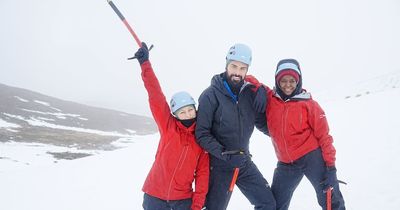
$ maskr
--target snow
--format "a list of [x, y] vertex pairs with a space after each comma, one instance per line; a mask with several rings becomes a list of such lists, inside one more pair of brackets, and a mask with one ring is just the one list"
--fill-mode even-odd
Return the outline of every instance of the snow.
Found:
[[400, 71], [396, 71], [398, 72], [393, 72], [377, 76], [373, 78], [368, 79], [353, 83], [338, 83], [338, 84], [314, 93], [314, 97], [317, 95], [320, 101], [339, 101], [343, 99], [357, 98], [366, 95], [387, 91], [389, 91], [393, 89], [400, 88]]
[[39, 119], [33, 118], [29, 119], [26, 119], [24, 120], [30, 124], [30, 125], [35, 126], [46, 127], [50, 128], [66, 130], [70, 130], [74, 131], [83, 132], [101, 135], [106, 136], [113, 136], [126, 137], [130, 137], [130, 135], [127, 135], [116, 132], [108, 132], [99, 130], [82, 128], [76, 127], [66, 126], [49, 123]]
[[10, 123], [2, 119], [0, 119], [0, 128], [7, 127], [16, 128], [20, 127], [19, 125], [12, 123]]
[[[1, 209], [8, 210], [18, 210], [33, 209], [50, 210], [54, 209], [63, 210], [85, 210], [89, 209], [102, 210], [116, 209], [121, 210], [141, 209], [142, 197], [141, 187], [154, 159], [159, 137], [157, 133], [156, 135], [138, 136], [133, 137], [133, 143], [125, 144], [125, 148], [113, 151], [103, 152], [92, 156], [71, 161], [59, 161], [55, 164], [53, 157], [29, 156], [26, 148], [33, 145], [0, 144], [0, 157], [8, 157], [0, 159], [0, 186]], [[349, 185], [342, 185], [341, 189], [345, 199], [347, 209], [362, 209], [366, 210], [387, 209], [400, 209], [400, 200], [396, 187], [400, 185], [400, 168], [398, 167], [400, 147], [400, 134], [398, 130], [400, 123], [399, 112], [400, 102], [397, 98], [400, 94], [400, 88], [393, 88], [355, 98], [319, 102], [326, 112], [337, 153], [337, 166], [339, 179], [346, 181]], [[270, 183], [276, 162], [276, 158], [269, 138], [257, 131], [253, 135], [251, 141], [251, 149], [254, 161]], [[304, 178], [294, 194], [290, 209], [307, 210], [319, 210], [314, 191], [309, 182]], [[236, 186], [228, 209], [235, 210], [252, 209], [251, 205], [243, 196]], [[50, 146], [39, 145], [35, 147], [43, 149]], [[19, 155], [28, 155], [22, 159]], [[11, 162], [19, 158], [20, 162]]]
[[[63, 113], [59, 112], [55, 113], [51, 112], [43, 112], [34, 110], [24, 109], [20, 109], [27, 112], [37, 113], [45, 115], [52, 115], [57, 117], [60, 118], [66, 119], [67, 115], [68, 117], [72, 117], [79, 118], [80, 120], [80, 115], [78, 114]], [[84, 117], [83, 119], [85, 119]]]
[[70, 148], [57, 146], [53, 146], [44, 144], [36, 143], [28, 143], [10, 142], [6, 142], [1, 145], [0, 150], [0, 173], [2, 173], [15, 170], [19, 170], [27, 167], [36, 166], [48, 166], [49, 164], [53, 164], [57, 162], [67, 161], [65, 160], [57, 160], [52, 157], [53, 156], [47, 152], [70, 152], [77, 153], [75, 152], [92, 154], [96, 154], [99, 152], [88, 150], [79, 150], [75, 148]]
[[[78, 127], [65, 126], [46, 122], [47, 121], [52, 120], [50, 119], [39, 117], [37, 118], [31, 117], [28, 119], [18, 115], [14, 115], [6, 113], [2, 113], [5, 115], [9, 117], [25, 121], [30, 125], [34, 126], [45, 127], [56, 129], [67, 130], [82, 132], [83, 132], [105, 136], [129, 137], [132, 137], [132, 135], [121, 134], [121, 133], [114, 131], [103, 131], [99, 130], [82, 128]], [[74, 114], [66, 114], [60, 113], [60, 114], [73, 116], [72, 115]], [[0, 120], [0, 128], [2, 124]], [[83, 120], [87, 120], [85, 117]]]
[[16, 98], [20, 101], [25, 102], [29, 102], [29, 100], [24, 99], [18, 96], [13, 96]]
[[129, 129], [125, 129], [126, 131], [132, 134], [135, 134], [136, 132], [136, 131]]
[[39, 100], [34, 100], [34, 102], [47, 106], [51, 106], [50, 105], [48, 102], [44, 102]]
[[[151, 166], [150, 163], [154, 157], [155, 151], [158, 141], [158, 135], [150, 135], [144, 137], [136, 136], [136, 141], [128, 147], [112, 152], [104, 152], [98, 155], [79, 159], [74, 161], [62, 161], [40, 165], [34, 164], [21, 168], [16, 166], [14, 169], [0, 170], [0, 195], [2, 199], [2, 209], [6, 210], [29, 209], [54, 209], [55, 207], [60, 210], [83, 209], [120, 209], [118, 210], [138, 209], [142, 194], [140, 190], [143, 180]], [[11, 148], [1, 146], [0, 151], [11, 150]], [[8, 161], [0, 159], [0, 168], [3, 169], [3, 162]]]
[[3, 112], [3, 115], [13, 118], [20, 120], [25, 120], [25, 118], [21, 116], [17, 115], [10, 114], [6, 113]]
[[56, 121], [53, 119], [41, 117], [37, 117], [37, 119], [45, 121]]

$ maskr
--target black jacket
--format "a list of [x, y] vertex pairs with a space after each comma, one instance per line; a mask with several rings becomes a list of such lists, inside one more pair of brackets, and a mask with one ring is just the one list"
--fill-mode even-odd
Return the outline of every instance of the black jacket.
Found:
[[254, 129], [254, 124], [263, 134], [267, 132], [265, 113], [256, 113], [253, 107], [253, 101], [256, 93], [251, 89], [255, 86], [250, 83], [245, 82], [239, 94], [237, 103], [232, 97], [223, 83], [223, 73], [213, 77], [211, 81], [211, 85], [204, 91], [199, 98], [199, 104], [197, 118], [197, 124], [195, 133], [198, 144], [211, 154], [211, 163], [216, 162], [220, 162], [226, 158], [221, 155], [222, 151], [241, 150], [249, 153], [249, 141]]

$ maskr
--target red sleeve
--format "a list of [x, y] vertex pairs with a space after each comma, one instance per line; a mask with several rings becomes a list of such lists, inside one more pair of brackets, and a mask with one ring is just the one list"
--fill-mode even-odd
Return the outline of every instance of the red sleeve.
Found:
[[203, 208], [205, 201], [206, 195], [208, 191], [209, 177], [209, 155], [204, 149], [199, 158], [196, 171], [195, 174], [195, 191], [192, 198], [192, 203], [191, 210], [200, 210]]
[[264, 85], [258, 81], [257, 78], [252, 75], [246, 75], [245, 80], [247, 82], [248, 82], [252, 83], [255, 87], [251, 89], [255, 92], [256, 91], [257, 91], [258, 88], [262, 85]]
[[329, 133], [329, 128], [327, 120], [325, 113], [319, 105], [318, 103], [313, 100], [311, 100], [311, 106], [310, 118], [309, 116], [311, 127], [313, 128], [314, 134], [318, 141], [321, 148], [323, 157], [325, 162], [327, 166], [334, 166], [336, 158], [335, 159], [336, 151], [333, 145], [333, 139], [332, 137]]
[[165, 130], [167, 132], [168, 123], [173, 117], [170, 112], [170, 109], [162, 90], [158, 80], [152, 68], [150, 61], [145, 61], [141, 66], [142, 72], [141, 74], [144, 85], [148, 93], [150, 108], [153, 116], [158, 126], [161, 136]]
[[260, 86], [264, 86], [264, 88], [268, 91], [266, 92], [270, 91], [270, 88], [262, 83], [260, 83], [256, 77], [252, 75], [246, 75], [245, 80], [246, 81], [252, 83], [255, 87], [251, 89], [255, 92], [256, 90], [257, 92], [257, 90]]

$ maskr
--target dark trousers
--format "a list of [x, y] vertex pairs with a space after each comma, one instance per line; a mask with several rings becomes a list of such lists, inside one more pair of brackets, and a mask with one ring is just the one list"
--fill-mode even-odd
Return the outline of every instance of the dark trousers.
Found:
[[[275, 210], [275, 201], [268, 183], [262, 175], [256, 166], [252, 161], [248, 161], [245, 167], [240, 168], [239, 175], [236, 184], [237, 186], [254, 207], [254, 209], [259, 210]], [[233, 168], [220, 166], [221, 167], [211, 167], [210, 174], [209, 187], [209, 191], [206, 198], [206, 206], [205, 204], [207, 210], [225, 210], [229, 201], [230, 197], [227, 192], [228, 192], [229, 186], [233, 176]]]
[[169, 201], [163, 200], [152, 196], [145, 193], [144, 196], [143, 203], [142, 205], [144, 210], [189, 210], [191, 209], [192, 199], [188, 199]]
[[[324, 177], [326, 170], [325, 163], [320, 149], [316, 149], [291, 164], [287, 164], [279, 161], [275, 170], [271, 188], [276, 200], [277, 210], [287, 210], [294, 192], [304, 175], [305, 175], [314, 187], [317, 197], [319, 205], [325, 210], [326, 208], [326, 193], [325, 193], [322, 185], [320, 184]], [[337, 183], [332, 192], [332, 210], [345, 210], [344, 200]]]

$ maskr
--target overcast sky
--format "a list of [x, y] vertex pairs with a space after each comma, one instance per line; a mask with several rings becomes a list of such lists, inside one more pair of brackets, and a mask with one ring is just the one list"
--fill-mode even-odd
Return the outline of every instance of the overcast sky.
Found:
[[[188, 1], [182, 0], [150, 0], [142, 1], [114, 0], [142, 41], [155, 45], [149, 56], [168, 100], [175, 91], [186, 90], [196, 98], [208, 86], [213, 75], [224, 71], [226, 53], [229, 47], [238, 42], [248, 44], [253, 49], [253, 62], [249, 72], [268, 85], [273, 86], [276, 63], [282, 58], [295, 58], [299, 60], [303, 73], [304, 87], [312, 93], [342, 84], [349, 84], [379, 75], [400, 70], [398, 63], [400, 59], [400, 0], [339, 0], [333, 1], [313, 0], [253, 1], [217, 0]], [[66, 100], [149, 116], [147, 96], [140, 77], [140, 69], [137, 61], [126, 61], [137, 51], [137, 46], [132, 37], [105, 0], [42, 0], [38, 1], [10, 0], [0, 0], [0, 83], [28, 89]]]

